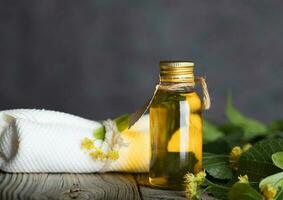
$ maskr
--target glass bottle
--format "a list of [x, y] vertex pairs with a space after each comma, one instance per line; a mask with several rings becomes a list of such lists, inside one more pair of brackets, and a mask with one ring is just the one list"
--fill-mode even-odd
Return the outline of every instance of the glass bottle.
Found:
[[187, 172], [198, 173], [202, 168], [202, 103], [195, 89], [194, 66], [194, 62], [180, 61], [162, 61], [160, 64], [160, 82], [157, 88], [156, 92], [150, 105], [150, 128], [151, 154], [149, 178], [150, 183], [154, 186], [170, 189], [183, 189], [184, 176]]

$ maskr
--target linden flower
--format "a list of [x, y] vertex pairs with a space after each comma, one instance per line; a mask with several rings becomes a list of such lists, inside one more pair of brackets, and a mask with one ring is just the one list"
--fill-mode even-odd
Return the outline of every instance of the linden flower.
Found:
[[198, 184], [202, 184], [203, 183], [206, 176], [206, 175], [205, 171], [201, 171], [196, 175], [195, 180]]
[[184, 178], [185, 178], [186, 190], [186, 195], [188, 199], [191, 199], [196, 200], [200, 199], [200, 193], [199, 189], [198, 189], [200, 185], [204, 182], [206, 174], [205, 171], [202, 171], [195, 175], [192, 173], [187, 173]]
[[85, 138], [82, 140], [81, 147], [87, 150], [90, 150], [95, 148], [94, 145], [94, 141], [88, 138]]
[[111, 150], [107, 142], [102, 142], [102, 140], [92, 140], [88, 138], [84, 138], [81, 143], [81, 148], [85, 149], [85, 150], [89, 151], [89, 155], [90, 155], [92, 159], [97, 160], [101, 160], [103, 161], [107, 159], [113, 160], [117, 160], [119, 157], [119, 152], [116, 150]]
[[230, 157], [231, 158], [236, 159], [241, 155], [243, 151], [242, 151], [241, 147], [237, 146], [236, 146], [231, 150]]
[[99, 159], [100, 160], [106, 160], [107, 156], [100, 150], [95, 150], [97, 151], [90, 152], [89, 155], [95, 160]]
[[119, 154], [118, 151], [110, 151], [109, 153], [108, 151], [107, 157], [111, 160], [117, 160], [119, 158]]
[[229, 158], [230, 166], [235, 170], [239, 169], [238, 168], [238, 161], [240, 157], [243, 152], [244, 151], [240, 148], [242, 147], [236, 146], [231, 150]]
[[247, 175], [241, 176], [241, 174], [238, 178], [239, 181], [237, 182], [242, 183], [249, 183], [248, 176]]
[[229, 158], [230, 167], [235, 170], [238, 170], [238, 161], [241, 155], [245, 152], [249, 150], [252, 146], [252, 145], [248, 143], [243, 146], [243, 148], [242, 148], [239, 146], [237, 146], [233, 147], [233, 148], [230, 153]]
[[266, 200], [271, 200], [275, 197], [277, 192], [277, 188], [270, 184], [268, 184], [264, 185], [262, 188], [261, 186], [261, 191]]
[[[124, 146], [126, 146], [129, 144], [124, 143], [120, 132], [119, 131], [115, 122], [111, 120], [107, 120], [103, 122], [103, 126], [104, 126], [106, 131], [104, 140], [98, 139], [92, 138], [94, 139], [90, 139], [86, 137], [82, 140], [81, 144], [81, 148], [86, 151], [93, 160], [107, 161], [111, 160], [112, 161], [119, 159], [119, 149]], [[107, 162], [108, 164], [111, 162]]]
[[242, 149], [244, 153], [245, 152], [248, 151], [252, 146], [250, 143], [248, 143], [244, 145]]
[[197, 183], [193, 182], [189, 182], [191, 183], [188, 183], [185, 191], [186, 193], [187, 198], [190, 199], [194, 199], [199, 200], [200, 198], [199, 192], [198, 191], [198, 187]]

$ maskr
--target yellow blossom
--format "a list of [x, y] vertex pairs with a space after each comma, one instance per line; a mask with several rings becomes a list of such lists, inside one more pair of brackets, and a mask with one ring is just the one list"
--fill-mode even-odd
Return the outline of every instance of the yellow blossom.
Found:
[[229, 158], [230, 165], [233, 169], [237, 170], [238, 168], [238, 161], [240, 157], [243, 152], [242, 148], [238, 146], [236, 146], [231, 150]]
[[90, 152], [89, 154], [92, 158], [96, 160], [97, 159], [100, 157], [100, 152], [98, 151], [92, 151], [94, 152]]
[[106, 155], [100, 150], [95, 150], [97, 151], [93, 151], [88, 154], [95, 160], [99, 160], [97, 159], [102, 160], [106, 160]]
[[252, 146], [250, 143], [248, 143], [244, 145], [242, 149], [244, 153], [245, 152], [248, 151]]
[[249, 183], [248, 176], [247, 175], [241, 176], [241, 174], [238, 178], [239, 181], [237, 182], [242, 183]]
[[202, 184], [203, 183], [206, 176], [206, 175], [205, 171], [201, 171], [195, 176], [195, 180], [198, 184]]
[[186, 190], [186, 195], [188, 199], [192, 199], [196, 200], [200, 199], [200, 197], [199, 186], [204, 182], [206, 174], [205, 171], [201, 171], [196, 175], [195, 175], [192, 173], [187, 173], [184, 178], [185, 178]]
[[188, 199], [200, 199], [200, 196], [198, 192], [198, 187], [197, 183], [193, 182], [191, 182], [187, 184], [185, 192], [186, 192], [186, 195]]
[[117, 160], [119, 158], [119, 154], [118, 151], [113, 151], [115, 150], [108, 152], [107, 157], [111, 160]]
[[196, 176], [192, 173], [187, 173], [184, 178], [185, 178], [185, 183], [193, 182], [195, 177]]
[[242, 151], [241, 147], [237, 146], [236, 146], [231, 150], [230, 157], [233, 158], [237, 158], [241, 155], [243, 151]]
[[268, 184], [264, 185], [262, 188], [261, 186], [261, 191], [266, 200], [271, 200], [275, 197], [277, 192], [277, 188], [270, 184]]
[[92, 140], [88, 138], [85, 138], [82, 140], [81, 147], [87, 150], [90, 150], [95, 148], [94, 145], [94, 144], [93, 140]]

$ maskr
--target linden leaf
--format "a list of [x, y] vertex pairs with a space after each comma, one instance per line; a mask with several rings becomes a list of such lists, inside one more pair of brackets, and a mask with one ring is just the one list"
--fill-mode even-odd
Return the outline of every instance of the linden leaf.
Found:
[[229, 154], [231, 150], [234, 146], [238, 146], [241, 145], [241, 141], [243, 134], [241, 133], [232, 133], [227, 135], [226, 135], [212, 142], [205, 143], [203, 146], [204, 153], [205, 152], [220, 154]]
[[279, 131], [283, 131], [283, 120], [275, 120], [277, 121], [273, 121], [268, 127], [270, 131], [271, 130], [273, 132]]
[[114, 121], [116, 124], [117, 125], [117, 129], [121, 132], [128, 128], [129, 122], [129, 116], [128, 114], [124, 114], [124, 115], [118, 117], [114, 119]]
[[208, 173], [209, 174], [215, 178], [220, 179], [231, 179], [233, 175], [231, 168], [229, 166], [229, 156], [225, 155], [214, 154], [210, 153], [204, 153], [203, 156], [203, 166], [204, 168]]
[[279, 151], [283, 151], [283, 139], [267, 139], [259, 142], [254, 145], [246, 152], [240, 157], [239, 162], [239, 166], [238, 173], [241, 174], [247, 174], [249, 178], [250, 181], [259, 181], [263, 178], [265, 177], [281, 171], [278, 167], [274, 165], [271, 158], [272, 154], [273, 154]]
[[220, 131], [219, 131], [217, 127], [211, 123], [205, 120], [203, 122], [203, 138], [205, 142], [211, 142], [216, 140], [224, 136], [224, 134]]
[[262, 200], [264, 199], [263, 196], [252, 187], [248, 184], [244, 183], [240, 183], [238, 182], [234, 184], [230, 190], [228, 195], [230, 200]]
[[93, 131], [93, 135], [95, 139], [99, 139], [104, 140], [105, 134], [105, 128], [106, 127], [102, 126], [98, 128]]
[[240, 127], [229, 122], [227, 123], [225, 123], [218, 126], [218, 129], [222, 132], [227, 135], [229, 134], [238, 133], [242, 133], [244, 132], [243, 128]]
[[283, 172], [282, 172], [275, 174], [267, 177], [262, 180], [259, 185], [260, 189], [263, 185], [270, 184], [277, 187], [283, 187]]
[[275, 200], [282, 200], [283, 198], [283, 192], [282, 187], [277, 193], [277, 194], [274, 199]]
[[232, 104], [232, 100], [231, 95], [228, 95], [226, 109], [226, 114], [230, 122], [235, 125], [241, 127], [244, 131], [244, 138], [247, 139], [251, 139], [257, 136], [262, 135], [266, 135], [267, 133], [267, 127], [263, 124], [256, 120], [249, 118], [246, 117], [239, 112]]
[[272, 155], [272, 160], [275, 165], [280, 168], [283, 169], [283, 152], [278, 152], [273, 154]]

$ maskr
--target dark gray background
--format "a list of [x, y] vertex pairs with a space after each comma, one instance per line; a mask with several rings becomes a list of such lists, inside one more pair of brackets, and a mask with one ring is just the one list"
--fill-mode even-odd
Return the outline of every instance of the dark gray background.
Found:
[[215, 121], [221, 121], [225, 119], [223, 112], [227, 91], [231, 89], [236, 106], [248, 115], [267, 122], [283, 117], [283, 77], [283, 1], [238, 0], [208, 1], [180, 1], [176, 0], [148, 1], [87, 0], [81, 1], [73, 0], [7, 1], [2, 0], [0, 4], [0, 109], [21, 108], [43, 108], [67, 112], [94, 119], [102, 119], [133, 111], [145, 102], [150, 96], [158, 79], [158, 60], [187, 59], [195, 61], [197, 74], [206, 76], [212, 99], [212, 108], [206, 116]]

